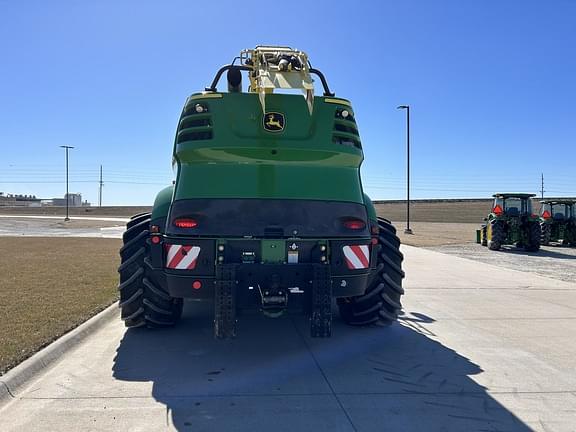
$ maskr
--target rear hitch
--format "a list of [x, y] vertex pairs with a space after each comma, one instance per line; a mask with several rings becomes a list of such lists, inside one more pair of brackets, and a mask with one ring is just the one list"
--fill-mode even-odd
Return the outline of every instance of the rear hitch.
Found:
[[[236, 294], [237, 289], [236, 272], [236, 264], [219, 264], [216, 269], [215, 292], [215, 308], [214, 331], [215, 337], [219, 339], [234, 338], [237, 330], [236, 309]], [[332, 326], [332, 285], [330, 267], [324, 264], [313, 264], [313, 277], [310, 282], [312, 290], [311, 299], [310, 331], [311, 337], [330, 337]], [[290, 292], [295, 289], [283, 287], [278, 275], [272, 275], [266, 289], [258, 285], [261, 301], [261, 310], [267, 317], [280, 317], [288, 308], [288, 300]]]
[[270, 283], [267, 288], [263, 289], [258, 285], [261, 298], [261, 309], [264, 315], [271, 318], [275, 318], [280, 316], [287, 310], [288, 304], [288, 300], [289, 290], [281, 287], [279, 275], [275, 274], [270, 277]]

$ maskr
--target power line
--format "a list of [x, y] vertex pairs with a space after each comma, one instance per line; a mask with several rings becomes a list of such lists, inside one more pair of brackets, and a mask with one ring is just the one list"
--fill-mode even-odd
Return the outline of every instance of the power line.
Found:
[[[4, 181], [0, 180], [0, 184], [63, 184], [67, 182], [61, 180], [55, 181]], [[171, 183], [171, 180], [168, 180], [164, 182], [156, 182], [118, 181], [107, 181], [106, 184], [123, 184], [146, 185], [166, 185]], [[71, 180], [68, 184], [92, 183], [96, 182], [93, 180], [86, 180], [76, 181]]]

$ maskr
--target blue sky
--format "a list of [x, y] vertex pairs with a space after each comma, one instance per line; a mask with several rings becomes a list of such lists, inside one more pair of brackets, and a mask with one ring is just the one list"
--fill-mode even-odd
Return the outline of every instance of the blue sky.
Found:
[[576, 2], [571, 0], [538, 1], [524, 0], [445, 1], [417, 0], [358, 2], [326, 1], [247, 3], [230, 2], [156, 1], [0, 1], [0, 191], [50, 197], [63, 195], [64, 144], [77, 147], [71, 151], [71, 191], [78, 191], [91, 202], [97, 202], [99, 165], [104, 165], [104, 205], [152, 204], [155, 193], [172, 179], [171, 151], [177, 119], [186, 96], [207, 86], [218, 67], [230, 61], [242, 49], [261, 44], [287, 44], [307, 51], [314, 66], [324, 71], [334, 92], [353, 101], [366, 156], [362, 171], [365, 188], [374, 199], [402, 199], [405, 195], [405, 116], [395, 106], [409, 103], [412, 113], [412, 194], [413, 198], [484, 197], [496, 191], [538, 192], [543, 171], [547, 195], [576, 195]]

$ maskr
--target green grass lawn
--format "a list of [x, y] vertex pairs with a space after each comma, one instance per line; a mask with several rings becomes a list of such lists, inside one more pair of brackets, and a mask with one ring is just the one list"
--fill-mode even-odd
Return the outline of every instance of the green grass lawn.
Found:
[[117, 279], [118, 251], [122, 241], [117, 239], [59, 238], [0, 237], [0, 374], [27, 358], [39, 349], [75, 327], [106, 307], [117, 299]]

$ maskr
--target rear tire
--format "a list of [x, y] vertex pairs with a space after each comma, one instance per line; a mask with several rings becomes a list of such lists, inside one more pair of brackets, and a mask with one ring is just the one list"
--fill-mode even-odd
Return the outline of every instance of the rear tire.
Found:
[[363, 326], [375, 324], [387, 325], [396, 320], [402, 308], [401, 297], [404, 293], [402, 282], [404, 275], [402, 268], [403, 255], [400, 251], [400, 242], [395, 229], [390, 222], [380, 219], [378, 243], [377, 264], [372, 274], [364, 295], [348, 298], [338, 299], [338, 304], [341, 317], [348, 325]]
[[564, 231], [564, 235], [563, 244], [569, 246], [573, 247], [576, 246], [576, 224], [569, 222], [565, 225]]
[[540, 223], [542, 235], [541, 236], [541, 245], [549, 245], [551, 238], [551, 225], [547, 223]]
[[565, 232], [567, 233], [566, 236], [568, 239], [569, 246], [574, 247], [576, 247], [576, 224], [573, 223], [566, 227]]
[[182, 299], [171, 298], [166, 289], [162, 275], [152, 270], [149, 258], [149, 243], [148, 245], [150, 216], [148, 213], [146, 217], [140, 216], [135, 218], [128, 223], [128, 227], [123, 237], [124, 245], [120, 250], [121, 262], [118, 271], [120, 275], [120, 285], [119, 283], [121, 317], [127, 327], [161, 327], [172, 326], [180, 319], [183, 303]]
[[490, 220], [491, 230], [491, 238], [488, 242], [488, 249], [495, 251], [500, 250], [501, 247], [505, 240], [505, 232], [503, 223], [499, 221], [495, 220]]
[[540, 223], [536, 222], [529, 222], [527, 227], [528, 233], [527, 232], [528, 242], [525, 246], [525, 250], [531, 252], [536, 252], [540, 249], [540, 245], [542, 236], [542, 233]]
[[142, 222], [146, 220], [150, 220], [151, 214], [152, 213], [140, 213], [142, 214], [138, 214], [131, 217], [127, 224], [127, 230], [133, 226]]
[[487, 226], [485, 225], [484, 224], [481, 228], [481, 246], [487, 247], [486, 246], [488, 245], [487, 236]]

